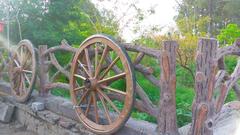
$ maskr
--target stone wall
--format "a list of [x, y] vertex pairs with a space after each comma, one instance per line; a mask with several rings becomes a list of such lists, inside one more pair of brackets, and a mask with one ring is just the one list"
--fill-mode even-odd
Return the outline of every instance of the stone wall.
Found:
[[[27, 104], [22, 104], [15, 102], [14, 98], [10, 96], [4, 96], [4, 103], [15, 107], [14, 115], [14, 119], [24, 125], [29, 130], [37, 133], [40, 135], [76, 135], [80, 134], [87, 135], [93, 135], [94, 133], [89, 132], [79, 121], [73, 109], [73, 107], [70, 101], [61, 97], [51, 96], [44, 98], [38, 97], [37, 94], [33, 94], [33, 96]], [[156, 124], [150, 123], [145, 121], [135, 120], [130, 118], [123, 128], [116, 134], [119, 135], [150, 135], [155, 134]], [[33, 102], [39, 102], [44, 103], [45, 109], [41, 111], [34, 111], [31, 107]]]

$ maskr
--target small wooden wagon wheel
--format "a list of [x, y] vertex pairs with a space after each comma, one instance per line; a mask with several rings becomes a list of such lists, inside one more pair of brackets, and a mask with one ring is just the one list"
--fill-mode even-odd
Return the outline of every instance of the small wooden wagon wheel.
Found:
[[[71, 88], [71, 96], [74, 106], [76, 112], [80, 120], [87, 128], [96, 133], [101, 134], [110, 134], [115, 132], [123, 126], [128, 119], [130, 115], [133, 103], [134, 97], [135, 80], [133, 72], [129, 58], [127, 54], [124, 49], [119, 46], [115, 41], [108, 37], [103, 35], [94, 35], [89, 38], [83, 42], [74, 57], [71, 70], [70, 84]], [[119, 72], [117, 73], [112, 70], [117, 68]], [[115, 86], [118, 84], [121, 88], [121, 89]], [[120, 98], [122, 102], [115, 100]], [[111, 98], [112, 96], [116, 98], [115, 99]]]
[[30, 96], [32, 92], [36, 77], [36, 59], [34, 49], [32, 43], [28, 40], [21, 40], [17, 46], [16, 51], [15, 49], [12, 53], [11, 51], [11, 56], [9, 64], [9, 74], [11, 87], [12, 93], [15, 97], [18, 102], [23, 102], [27, 101]]

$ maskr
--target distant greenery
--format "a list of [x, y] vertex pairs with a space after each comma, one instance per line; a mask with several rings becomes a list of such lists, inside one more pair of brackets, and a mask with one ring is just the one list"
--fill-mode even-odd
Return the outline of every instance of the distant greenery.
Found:
[[[118, 27], [114, 21], [110, 21], [100, 14], [100, 12], [96, 9], [95, 5], [88, 0], [49, 0], [51, 1], [35, 0], [31, 1], [27, 0], [9, 0], [11, 10], [10, 11], [10, 20], [11, 18], [10, 27], [10, 36], [11, 41], [16, 43], [20, 41], [21, 35], [23, 39], [28, 39], [32, 41], [35, 46], [43, 44], [47, 44], [49, 46], [55, 46], [59, 44], [62, 39], [68, 40], [70, 44], [79, 44], [86, 38], [91, 35], [98, 33], [104, 33], [115, 36], [119, 33], [117, 33]], [[7, 7], [8, 2], [4, 0], [0, 0], [0, 20], [6, 20]], [[6, 29], [4, 34], [6, 36]]]

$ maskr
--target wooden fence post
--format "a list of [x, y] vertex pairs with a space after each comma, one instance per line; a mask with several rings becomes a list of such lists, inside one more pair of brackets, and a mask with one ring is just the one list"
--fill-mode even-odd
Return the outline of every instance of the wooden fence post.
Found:
[[40, 45], [39, 48], [39, 74], [40, 84], [40, 88], [39, 95], [42, 96], [46, 96], [48, 95], [48, 91], [45, 88], [46, 84], [48, 84], [49, 80], [48, 67], [47, 60], [48, 62], [48, 57], [43, 55], [43, 54], [47, 49], [48, 48], [47, 45]]
[[178, 46], [177, 42], [173, 41], [166, 41], [163, 43], [163, 47], [162, 52], [160, 58], [160, 64], [161, 70], [160, 81], [161, 91], [159, 107], [158, 123], [158, 134], [163, 135], [179, 135], [178, 128], [177, 128], [176, 107], [176, 101], [175, 103], [176, 97], [175, 98], [176, 92], [176, 53]]
[[216, 40], [215, 39], [211, 39], [201, 38], [199, 40], [197, 52], [196, 62], [197, 62], [196, 66], [195, 87], [196, 96], [193, 102], [192, 109], [192, 123], [191, 128], [189, 132], [189, 135], [213, 135], [213, 129], [214, 119], [213, 121], [214, 114], [215, 108], [214, 110], [213, 91], [214, 87], [217, 64], [216, 56], [217, 50], [218, 45]]

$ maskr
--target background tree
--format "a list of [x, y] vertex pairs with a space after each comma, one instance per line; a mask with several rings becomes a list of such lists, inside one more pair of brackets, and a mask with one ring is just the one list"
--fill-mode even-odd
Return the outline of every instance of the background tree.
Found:
[[117, 35], [117, 28], [116, 24], [114, 29], [106, 25], [105, 20], [106, 18], [102, 16], [92, 3], [88, 0], [67, 0], [69, 1], [61, 0], [51, 0], [41, 1], [35, 0], [31, 1], [27, 0], [19, 0], [17, 1], [13, 0], [9, 0], [9, 3], [4, 0], [0, 0], [1, 12], [0, 16], [1, 20], [6, 20], [7, 5], [9, 4], [10, 14], [11, 19], [10, 24], [10, 37], [13, 42], [17, 42], [20, 40], [18, 28], [18, 22], [16, 19], [16, 15], [18, 15], [18, 19], [21, 25], [21, 29], [22, 37], [30, 39], [35, 45], [43, 44], [47, 44], [51, 46], [57, 45], [62, 39], [67, 39], [71, 43], [75, 44], [79, 44], [87, 37], [93, 34], [98, 33], [104, 33], [112, 35]]
[[[176, 1], [178, 4], [178, 14], [175, 18], [176, 21], [179, 29], [181, 32], [192, 31], [192, 33], [197, 34], [202, 33], [206, 33], [210, 36], [216, 37], [216, 36], [220, 31], [220, 29], [224, 28], [229, 23], [233, 23], [240, 24], [239, 18], [240, 2], [240, 1], [232, 0], [183, 0], [180, 2], [177, 0]], [[180, 24], [184, 23], [186, 27], [184, 27]]]
[[217, 38], [221, 45], [232, 45], [235, 41], [236, 39], [240, 37], [240, 26], [239, 28], [237, 24], [228, 24], [226, 28], [222, 29], [221, 29], [220, 33], [217, 37]]

